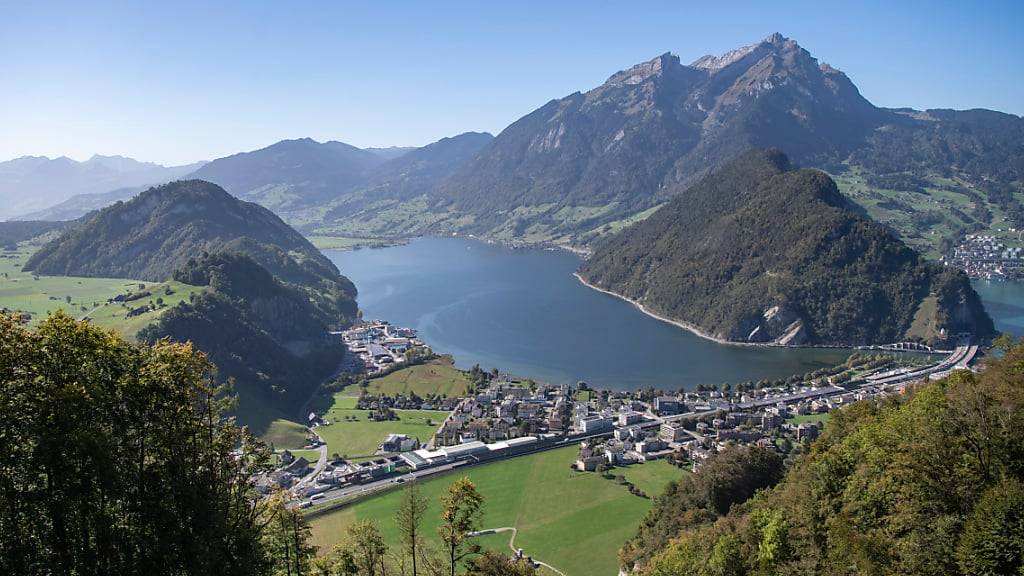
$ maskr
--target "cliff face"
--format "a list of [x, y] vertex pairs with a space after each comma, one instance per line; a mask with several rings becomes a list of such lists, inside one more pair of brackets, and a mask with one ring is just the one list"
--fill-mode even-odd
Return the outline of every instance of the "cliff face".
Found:
[[910, 338], [938, 343], [964, 331], [982, 335], [992, 334], [992, 324], [965, 276], [927, 262], [881, 226], [865, 218], [851, 208], [828, 176], [815, 170], [795, 170], [779, 151], [756, 151], [744, 155], [704, 179], [646, 219], [600, 244], [579, 271], [588, 282], [636, 301], [655, 312], [692, 324], [715, 337], [733, 341], [786, 344], [863, 344], [892, 342]]

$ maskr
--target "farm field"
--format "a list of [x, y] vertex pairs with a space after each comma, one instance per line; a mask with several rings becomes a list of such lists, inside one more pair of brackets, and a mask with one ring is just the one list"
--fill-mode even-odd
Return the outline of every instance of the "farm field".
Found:
[[[206, 288], [188, 285], [174, 280], [163, 283], [155, 284], [147, 284], [147, 288], [152, 294], [148, 297], [124, 303], [115, 302], [105, 303], [89, 312], [85, 317], [96, 325], [116, 329], [127, 339], [134, 340], [139, 331], [149, 324], [157, 320], [164, 311], [182, 302], [187, 302], [192, 295], [203, 292]], [[131, 318], [126, 317], [131, 309], [145, 306], [152, 309]]]
[[105, 303], [107, 299], [124, 293], [138, 290], [140, 282], [127, 279], [44, 276], [35, 276], [31, 273], [22, 271], [23, 266], [36, 247], [22, 244], [17, 251], [0, 251], [0, 308], [29, 313], [32, 317], [32, 325], [36, 324], [49, 313], [64, 309], [71, 316], [79, 318], [89, 311]]
[[366, 248], [376, 248], [392, 246], [402, 243], [401, 241], [385, 239], [363, 238], [339, 236], [311, 235], [306, 238], [317, 248], [321, 250], [346, 250]]
[[[26, 260], [36, 250], [35, 246], [24, 244], [15, 252], [0, 252], [0, 308], [30, 313], [34, 325], [51, 313], [61, 309], [76, 318], [87, 319], [99, 326], [116, 330], [128, 340], [134, 340], [139, 330], [157, 319], [166, 309], [188, 299], [191, 294], [199, 292], [204, 288], [186, 285], [179, 282], [152, 283], [129, 279], [58, 276], [37, 276], [21, 270]], [[152, 296], [124, 303], [116, 302], [107, 304], [107, 300], [118, 295], [141, 290], [149, 290]], [[128, 318], [128, 311], [142, 306], [153, 307], [150, 311]]]
[[[617, 570], [617, 550], [635, 532], [636, 526], [652, 505], [651, 500], [630, 494], [626, 487], [593, 473], [581, 473], [569, 468], [576, 457], [577, 447], [573, 446], [471, 468], [424, 481], [421, 487], [430, 504], [424, 526], [429, 543], [435, 546], [441, 496], [451, 482], [463, 476], [472, 480], [485, 499], [482, 528], [514, 526], [519, 530], [515, 545], [524, 549], [525, 553], [550, 564], [571, 576], [585, 576], [593, 574], [614, 574]], [[346, 528], [358, 519], [369, 519], [378, 523], [388, 544], [397, 547], [398, 535], [393, 518], [401, 492], [393, 491], [372, 497], [346, 508], [311, 518], [313, 541], [323, 551], [344, 540]], [[652, 486], [654, 478], [671, 479], [667, 472], [674, 471], [681, 477], [683, 472], [663, 462], [634, 465], [635, 471], [628, 471], [640, 487], [639, 476], [646, 476], [645, 489]], [[486, 547], [508, 552], [509, 533], [481, 537], [480, 543]], [[656, 472], [642, 473], [638, 469], [653, 465], [660, 467]]]
[[808, 423], [808, 422], [815, 423], [821, 422], [822, 423], [827, 423], [831, 417], [831, 413], [823, 413], [819, 414], [813, 414], [799, 415], [786, 419], [787, 423], [795, 424]]
[[364, 459], [372, 457], [380, 443], [391, 433], [403, 434], [418, 438], [424, 442], [430, 439], [436, 429], [448, 414], [442, 411], [395, 410], [399, 420], [377, 422], [369, 419], [369, 411], [356, 409], [356, 398], [340, 393], [334, 396], [334, 403], [323, 416], [331, 424], [317, 427], [316, 431], [326, 443], [328, 447], [328, 455], [338, 454], [349, 459]]
[[[440, 357], [423, 364], [403, 368], [379, 378], [370, 379], [366, 392], [372, 395], [384, 394], [389, 396], [406, 395], [413, 392], [422, 397], [429, 395], [438, 395], [444, 397], [455, 397], [465, 394], [470, 381], [463, 372], [454, 368], [451, 357]], [[344, 392], [350, 394], [358, 394], [357, 386], [350, 386]]]

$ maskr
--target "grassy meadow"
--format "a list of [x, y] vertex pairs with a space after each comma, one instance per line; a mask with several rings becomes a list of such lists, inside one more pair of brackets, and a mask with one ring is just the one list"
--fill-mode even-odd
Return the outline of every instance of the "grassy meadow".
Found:
[[334, 402], [324, 415], [330, 425], [318, 427], [316, 431], [327, 444], [329, 454], [338, 454], [355, 460], [371, 458], [379, 445], [390, 433], [405, 434], [427, 442], [447, 415], [444, 411], [396, 410], [399, 420], [377, 422], [369, 419], [369, 411], [356, 409], [357, 398], [340, 393], [334, 396]]
[[813, 414], [797, 415], [786, 419], [787, 423], [798, 425], [804, 423], [827, 423], [831, 417], [831, 413], [821, 413], [817, 414]]
[[[652, 505], [651, 500], [630, 494], [626, 487], [593, 473], [580, 473], [569, 468], [577, 454], [577, 447], [571, 446], [458, 471], [423, 481], [421, 487], [430, 504], [425, 530], [429, 544], [435, 547], [441, 496], [451, 482], [463, 476], [470, 478], [485, 498], [482, 528], [515, 527], [519, 529], [516, 545], [532, 556], [556, 567], [570, 576], [585, 576], [593, 574], [614, 574], [617, 569], [617, 550], [635, 532], [636, 526]], [[314, 542], [323, 552], [345, 539], [345, 529], [358, 519], [371, 519], [378, 523], [389, 546], [397, 547], [398, 535], [393, 518], [401, 492], [396, 490], [374, 496], [345, 508], [311, 518]], [[632, 480], [652, 498], [670, 480], [680, 477], [685, 473], [664, 462], [654, 462], [616, 470]], [[511, 533], [483, 536], [479, 542], [486, 547], [507, 552]]]
[[[384, 394], [389, 396], [406, 395], [413, 392], [422, 397], [429, 395], [438, 395], [444, 397], [455, 397], [464, 395], [471, 382], [466, 374], [454, 367], [450, 357], [445, 356], [436, 358], [426, 363], [401, 369], [379, 378], [370, 379], [366, 392], [372, 395]], [[355, 387], [350, 387], [344, 393], [357, 394]]]
[[30, 313], [33, 325], [50, 313], [63, 310], [73, 317], [80, 318], [93, 309], [105, 304], [106, 300], [119, 294], [139, 290], [140, 281], [124, 279], [46, 276], [36, 276], [29, 272], [23, 272], [22, 267], [36, 248], [24, 244], [15, 251], [0, 251], [0, 308]]

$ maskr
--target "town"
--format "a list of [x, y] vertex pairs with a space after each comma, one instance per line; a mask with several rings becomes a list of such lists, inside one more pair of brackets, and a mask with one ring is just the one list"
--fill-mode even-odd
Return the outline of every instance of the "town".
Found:
[[410, 328], [399, 328], [382, 321], [363, 322], [341, 333], [342, 339], [349, 351], [347, 369], [370, 376], [380, 375], [403, 365], [408, 361], [407, 354], [410, 350], [422, 347], [423, 343], [416, 339], [416, 331]]
[[965, 237], [963, 242], [954, 248], [949, 256], [945, 256], [940, 260], [946, 265], [962, 269], [972, 278], [995, 280], [1014, 280], [1024, 278], [1024, 247], [1009, 247], [994, 236], [977, 234], [970, 234]]
[[[576, 444], [579, 448], [576, 470], [607, 474], [612, 467], [640, 465], [661, 458], [694, 471], [711, 455], [738, 445], [755, 445], [788, 454], [815, 440], [830, 412], [847, 405], [886, 394], [901, 394], [912, 383], [944, 376], [954, 370], [967, 368], [979, 351], [966, 338], [953, 351], [935, 351], [908, 343], [890, 345], [886, 350], [909, 350], [917, 359], [914, 364], [899, 363], [890, 355], [856, 351], [844, 365], [778, 383], [708, 386], [674, 394], [651, 389], [631, 391], [594, 390], [584, 382], [557, 385], [538, 383], [476, 368], [468, 373], [477, 384], [474, 393], [458, 397], [425, 399], [412, 395], [360, 395], [356, 408], [368, 412], [370, 420], [388, 422], [398, 409], [442, 410], [448, 415], [439, 423], [431, 438], [423, 442], [406, 434], [390, 433], [383, 437], [374, 457], [355, 462], [336, 455], [329, 459], [316, 430], [332, 424], [310, 413], [312, 443], [306, 448], [320, 450], [319, 463], [284, 452], [278, 469], [256, 481], [261, 493], [287, 489], [303, 508], [334, 501], [343, 502], [419, 478], [485, 462]], [[413, 352], [423, 344], [415, 340], [415, 331], [378, 321], [363, 324], [343, 334], [366, 374], [380, 374], [424, 355]]]

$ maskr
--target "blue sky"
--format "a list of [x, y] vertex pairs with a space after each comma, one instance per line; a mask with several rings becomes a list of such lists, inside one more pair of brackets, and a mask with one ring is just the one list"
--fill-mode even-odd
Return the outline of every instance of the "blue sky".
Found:
[[639, 2], [329, 2], [28, 2], [0, 0], [0, 160], [33, 153], [83, 159], [95, 153], [120, 154], [173, 165], [262, 147], [284, 138], [336, 139], [360, 146], [419, 145], [469, 130], [496, 132], [548, 100], [598, 85], [616, 71], [670, 50], [686, 61], [753, 43], [776, 30], [796, 40], [816, 57], [846, 72], [870, 101], [881, 106], [988, 108], [1024, 115], [1024, 2]]

